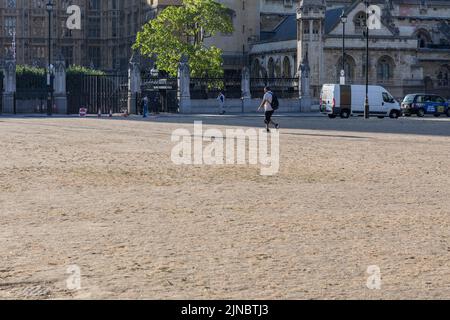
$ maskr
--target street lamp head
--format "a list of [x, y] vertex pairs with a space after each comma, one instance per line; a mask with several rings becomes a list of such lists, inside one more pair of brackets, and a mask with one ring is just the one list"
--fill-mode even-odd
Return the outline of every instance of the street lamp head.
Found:
[[54, 5], [51, 0], [48, 0], [50, 1], [46, 4], [46, 8], [48, 12], [52, 12], [53, 10]]
[[348, 22], [348, 18], [346, 14], [345, 15], [345, 11], [343, 11], [341, 16], [340, 18], [342, 23], [344, 24]]
[[154, 77], [158, 77], [159, 73], [159, 71], [155, 65], [150, 71], [151, 76]]

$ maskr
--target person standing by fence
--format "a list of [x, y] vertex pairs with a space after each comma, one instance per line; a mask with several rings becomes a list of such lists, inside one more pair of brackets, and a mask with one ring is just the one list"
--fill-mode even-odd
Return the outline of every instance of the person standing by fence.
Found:
[[220, 115], [224, 115], [225, 113], [224, 106], [225, 108], [225, 96], [222, 90], [217, 98], [217, 99], [219, 103], [219, 113]]

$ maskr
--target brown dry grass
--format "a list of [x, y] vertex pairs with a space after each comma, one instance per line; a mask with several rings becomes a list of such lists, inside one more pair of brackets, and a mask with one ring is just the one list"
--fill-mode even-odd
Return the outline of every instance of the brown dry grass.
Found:
[[[0, 121], [0, 220], [0, 298], [133, 298], [170, 299], [180, 298], [257, 299], [363, 299], [450, 298], [450, 186], [449, 163], [450, 140], [448, 135], [389, 134], [352, 131], [338, 119], [332, 130], [323, 129], [329, 119], [294, 118], [281, 120], [291, 128], [283, 131], [281, 137], [281, 171], [276, 177], [260, 177], [258, 167], [233, 166], [217, 167], [177, 167], [170, 162], [170, 133], [179, 126], [191, 129], [190, 123], [115, 121], [91, 119], [10, 119]], [[82, 269], [82, 290], [73, 293], [65, 288], [66, 267], [74, 263]], [[368, 265], [380, 265], [383, 278], [382, 291], [372, 291], [365, 288]], [[424, 121], [400, 120], [395, 125], [421, 132], [421, 127], [433, 125]], [[249, 118], [235, 123], [246, 125], [258, 125], [260, 119]], [[370, 126], [393, 126], [389, 119]], [[355, 127], [365, 128], [362, 120], [351, 120]], [[303, 129], [305, 124], [309, 127], [319, 126], [321, 130]], [[442, 130], [442, 122], [436, 122], [436, 131]]]

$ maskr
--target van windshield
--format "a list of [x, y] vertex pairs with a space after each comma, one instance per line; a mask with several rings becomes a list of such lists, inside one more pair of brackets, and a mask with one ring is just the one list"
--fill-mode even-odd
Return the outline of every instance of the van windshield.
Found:
[[404, 101], [402, 102], [407, 103], [413, 103], [414, 101], [415, 95], [407, 95], [404, 99]]
[[389, 93], [385, 92], [383, 94], [383, 98], [384, 102], [389, 103], [394, 103], [395, 101], [395, 100]]

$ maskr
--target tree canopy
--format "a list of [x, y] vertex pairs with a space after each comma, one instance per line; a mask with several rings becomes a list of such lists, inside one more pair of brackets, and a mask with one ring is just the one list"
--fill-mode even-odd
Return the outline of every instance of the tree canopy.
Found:
[[223, 66], [222, 50], [214, 46], [205, 46], [205, 39], [220, 33], [233, 33], [233, 27], [230, 12], [224, 5], [212, 0], [183, 0], [183, 6], [170, 6], [165, 9], [154, 19], [146, 23], [138, 34], [133, 48], [140, 51], [143, 56], [155, 59], [159, 70], [165, 71], [174, 77], [177, 73], [178, 65], [183, 55], [189, 58], [189, 63], [191, 70], [191, 76], [196, 77], [210, 76], [215, 77], [223, 75]]

